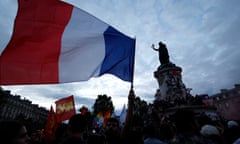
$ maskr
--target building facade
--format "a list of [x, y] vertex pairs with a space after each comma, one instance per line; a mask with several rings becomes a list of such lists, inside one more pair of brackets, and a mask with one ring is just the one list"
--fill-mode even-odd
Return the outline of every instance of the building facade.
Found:
[[31, 101], [24, 98], [25, 99], [20, 99], [22, 98], [18, 95], [15, 96], [11, 95], [10, 91], [1, 89], [1, 94], [0, 113], [0, 119], [3, 120], [12, 120], [17, 118], [18, 116], [22, 116], [27, 119], [31, 119], [34, 121], [42, 122], [47, 121], [48, 116], [49, 112], [48, 110], [42, 107], [40, 107], [36, 104], [32, 104], [32, 102]]
[[235, 87], [231, 89], [222, 89], [220, 93], [213, 95], [209, 97], [212, 101], [212, 104], [217, 108], [217, 112], [224, 118], [228, 120], [240, 120], [240, 106], [239, 108], [240, 102], [240, 84], [235, 84]]

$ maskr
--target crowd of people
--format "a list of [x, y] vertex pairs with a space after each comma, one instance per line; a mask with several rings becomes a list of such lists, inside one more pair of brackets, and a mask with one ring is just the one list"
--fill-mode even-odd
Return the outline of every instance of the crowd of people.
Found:
[[81, 114], [77, 114], [71, 117], [67, 124], [63, 123], [59, 124], [55, 132], [55, 139], [46, 142], [43, 131], [36, 131], [29, 133], [24, 125], [16, 121], [0, 121], [0, 136], [1, 144], [46, 144], [44, 143], [53, 144], [240, 144], [240, 129], [239, 122], [231, 120], [227, 121], [224, 121], [220, 119], [214, 120], [206, 116], [200, 115], [196, 115], [192, 110], [178, 110], [170, 117], [166, 117], [153, 122], [147, 122], [143, 125], [132, 125], [132, 108], [135, 96], [133, 90], [131, 90], [128, 99], [128, 109], [126, 119], [124, 125], [120, 124], [118, 119], [113, 117], [109, 118], [105, 127], [94, 127], [90, 125], [86, 116]]

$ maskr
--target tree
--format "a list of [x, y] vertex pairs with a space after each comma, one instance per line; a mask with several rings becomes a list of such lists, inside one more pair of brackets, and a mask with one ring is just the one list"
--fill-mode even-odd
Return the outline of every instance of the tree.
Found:
[[144, 119], [146, 119], [148, 111], [148, 105], [146, 101], [142, 100], [141, 99], [140, 97], [136, 97], [134, 101], [133, 112], [133, 117], [134, 125], [143, 126]]
[[141, 99], [140, 97], [136, 97], [134, 103], [134, 110], [133, 114], [139, 116], [145, 116], [143, 115], [147, 113], [147, 110], [148, 106], [146, 101], [142, 100]]
[[111, 111], [111, 115], [113, 113], [114, 109], [114, 107], [112, 101], [111, 96], [107, 96], [106, 94], [102, 95], [98, 95], [98, 96], [93, 106], [93, 115], [97, 115], [100, 111], [101, 112], [104, 114], [109, 110]]

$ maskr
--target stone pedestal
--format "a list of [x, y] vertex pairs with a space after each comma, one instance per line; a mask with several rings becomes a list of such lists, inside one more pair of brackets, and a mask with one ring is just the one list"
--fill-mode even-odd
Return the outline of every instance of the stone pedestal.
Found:
[[183, 82], [182, 83], [182, 78], [181, 74], [182, 70], [181, 67], [179, 67], [172, 63], [168, 63], [168, 64], [161, 65], [154, 73], [154, 77], [157, 79], [159, 86], [155, 95], [155, 100], [158, 101], [165, 100], [163, 101], [173, 102], [177, 99], [185, 99], [187, 94], [187, 90]]

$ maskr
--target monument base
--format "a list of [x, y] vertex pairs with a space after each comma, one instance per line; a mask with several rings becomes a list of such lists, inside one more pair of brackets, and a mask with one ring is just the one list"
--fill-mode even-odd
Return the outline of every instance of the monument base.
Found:
[[157, 91], [155, 95], [155, 100], [160, 101], [160, 100], [164, 100], [170, 102], [172, 102], [178, 99], [185, 99], [188, 91], [185, 86], [183, 82], [182, 83], [182, 78], [181, 74], [182, 70], [181, 67], [177, 66], [176, 65], [172, 63], [167, 63], [169, 64], [160, 65], [162, 66], [158, 67], [157, 71], [154, 72], [154, 76], [157, 80], [159, 85], [159, 89], [157, 89]]

